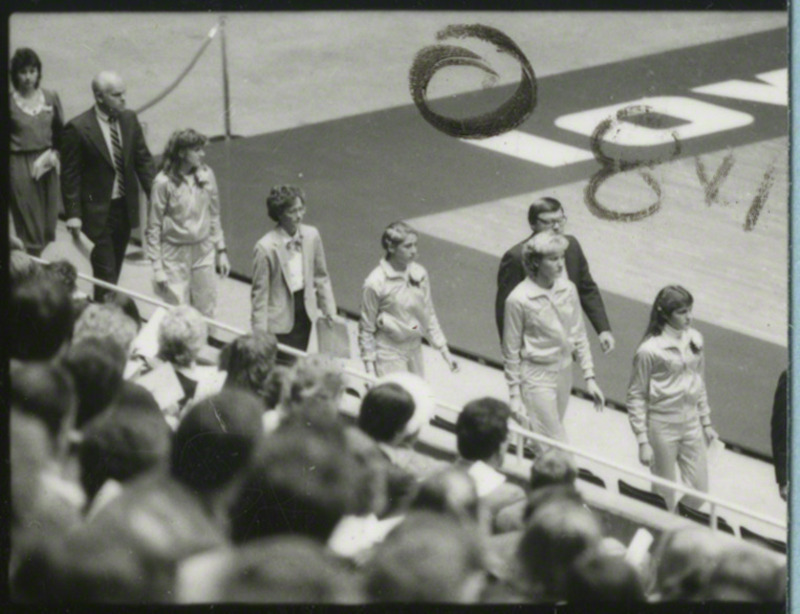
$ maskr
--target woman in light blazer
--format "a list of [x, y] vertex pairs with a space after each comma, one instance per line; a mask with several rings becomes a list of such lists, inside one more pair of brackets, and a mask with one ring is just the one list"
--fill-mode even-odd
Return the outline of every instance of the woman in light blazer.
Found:
[[301, 223], [305, 212], [305, 195], [300, 188], [289, 185], [272, 187], [266, 201], [268, 216], [278, 224], [259, 240], [254, 249], [251, 322], [252, 330], [274, 333], [279, 342], [303, 350], [307, 350], [313, 322], [321, 315], [330, 321], [336, 313], [336, 304], [327, 270], [322, 241], [317, 229]]

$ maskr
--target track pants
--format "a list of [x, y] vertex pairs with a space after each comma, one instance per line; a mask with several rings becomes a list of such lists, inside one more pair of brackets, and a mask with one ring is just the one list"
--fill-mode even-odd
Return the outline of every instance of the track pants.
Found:
[[[648, 421], [648, 440], [654, 452], [654, 460], [651, 469], [655, 475], [671, 480], [676, 480], [676, 462], [682, 479], [685, 484], [702, 492], [708, 492], [709, 483], [708, 476], [707, 449], [699, 419], [695, 416], [689, 420], [675, 423], [659, 421], [651, 417]], [[664, 497], [670, 509], [674, 508], [680, 498], [675, 492], [663, 487], [654, 485], [653, 490]], [[684, 503], [696, 508], [701, 505], [702, 501], [688, 495], [683, 498]]]
[[[571, 364], [561, 368], [545, 365], [541, 365], [526, 361], [522, 361], [520, 374], [521, 378], [520, 392], [522, 400], [527, 410], [528, 416], [531, 422], [531, 430], [556, 440], [568, 443], [568, 438], [563, 425], [563, 419], [566, 412], [570, 396], [572, 383], [572, 369]], [[543, 446], [534, 443], [534, 449], [539, 453], [543, 450]]]

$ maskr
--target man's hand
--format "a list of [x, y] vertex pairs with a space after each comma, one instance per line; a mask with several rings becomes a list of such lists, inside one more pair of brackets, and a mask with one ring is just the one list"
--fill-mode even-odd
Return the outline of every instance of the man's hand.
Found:
[[69, 218], [66, 222], [67, 229], [71, 232], [73, 238], [76, 240], [80, 239], [80, 232], [82, 227], [82, 223], [80, 218]]
[[24, 243], [22, 241], [18, 236], [14, 235], [9, 235], [9, 246], [10, 250], [20, 250], [24, 251], [25, 249]]
[[160, 268], [154, 271], [154, 275], [153, 280], [157, 290], [164, 292], [167, 290], [168, 279], [166, 273]]
[[608, 354], [612, 352], [615, 348], [615, 340], [611, 331], [603, 331], [598, 337], [601, 348], [604, 354]]
[[452, 372], [454, 373], [459, 372], [460, 368], [457, 362], [453, 359], [451, 354], [446, 346], [441, 350], [441, 354], [443, 358]]
[[719, 438], [719, 435], [711, 425], [703, 426], [703, 431], [705, 440], [707, 445], [709, 445], [715, 440]]
[[603, 411], [605, 403], [605, 399], [602, 391], [594, 378], [593, 377], [586, 380], [586, 383], [588, 391], [592, 396], [595, 409], [599, 412]]
[[647, 466], [651, 466], [654, 457], [654, 453], [652, 447], [649, 443], [646, 442], [639, 445], [639, 459], [642, 464]]
[[223, 279], [228, 277], [230, 273], [230, 263], [226, 252], [222, 251], [217, 253], [217, 270], [220, 275]]

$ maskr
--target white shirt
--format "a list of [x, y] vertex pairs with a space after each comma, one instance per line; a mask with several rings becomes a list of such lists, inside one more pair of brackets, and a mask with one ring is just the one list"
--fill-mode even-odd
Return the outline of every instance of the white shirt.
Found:
[[[289, 256], [287, 269], [289, 277], [287, 280], [289, 288], [292, 293], [296, 292], [304, 288], [303, 256], [302, 247], [302, 237], [299, 230], [291, 237], [282, 227], [278, 228], [279, 233]], [[293, 245], [296, 241], [300, 241], [300, 249], [294, 249]]]
[[[95, 112], [106, 144], [108, 149], [109, 155], [113, 163], [114, 158], [109, 121], [109, 116], [101, 111], [96, 105]], [[115, 173], [115, 177], [112, 192], [112, 199], [120, 198], [122, 196], [121, 191], [121, 177]], [[123, 146], [122, 131], [118, 120], [117, 122], [118, 133], [121, 147]]]

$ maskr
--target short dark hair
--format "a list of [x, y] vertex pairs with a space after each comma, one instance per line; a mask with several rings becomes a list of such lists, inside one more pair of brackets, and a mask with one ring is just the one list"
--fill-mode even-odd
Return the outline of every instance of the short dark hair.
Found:
[[475, 522], [479, 522], [480, 502], [473, 479], [462, 469], [451, 467], [435, 473], [423, 481], [411, 503], [410, 509], [418, 511], [422, 510], [447, 514], [461, 522], [466, 520]]
[[405, 520], [389, 534], [368, 563], [365, 570], [366, 591], [371, 602], [460, 602], [465, 581], [472, 575], [486, 570], [481, 547], [476, 534], [448, 516], [426, 512], [416, 512], [407, 515]]
[[236, 550], [223, 574], [216, 599], [221, 602], [258, 603], [360, 603], [362, 599], [361, 590], [356, 575], [348, 566], [317, 541], [301, 535], [287, 535], [255, 541], [244, 545]]
[[103, 302], [107, 304], [114, 304], [120, 307], [123, 313], [132, 319], [135, 323], [138, 331], [142, 325], [142, 318], [136, 302], [129, 296], [119, 292], [111, 291], [103, 294]]
[[280, 185], [272, 187], [266, 199], [267, 212], [271, 219], [278, 222], [282, 214], [293, 206], [295, 199], [300, 199], [305, 206], [306, 197], [304, 191], [299, 187], [292, 185]]
[[238, 387], [251, 392], [262, 398], [266, 398], [268, 394], [267, 382], [270, 374], [274, 368], [277, 355], [277, 340], [274, 334], [261, 331], [253, 331], [252, 333], [239, 336], [224, 347], [220, 354], [219, 360], [220, 368], [227, 372], [225, 387]]
[[10, 334], [10, 357], [25, 360], [48, 360], [54, 357], [64, 344], [71, 339], [73, 324], [73, 312], [71, 299], [64, 287], [46, 276], [31, 278], [14, 287], [11, 296], [8, 327]]
[[459, 453], [464, 459], [474, 461], [479, 460], [484, 461], [490, 458], [500, 450], [508, 435], [508, 422], [511, 412], [508, 404], [498, 399], [490, 397], [484, 397], [467, 403], [459, 414], [456, 423], [457, 447]]
[[65, 428], [69, 426], [76, 410], [76, 395], [73, 381], [68, 371], [56, 364], [41, 362], [24, 363], [12, 360], [11, 367], [11, 389], [10, 402], [12, 408], [40, 420], [45, 426], [52, 443], [55, 444]]
[[125, 353], [118, 343], [109, 337], [87, 337], [71, 345], [61, 363], [72, 375], [78, 396], [78, 408], [75, 427], [80, 428], [95, 416], [103, 412], [109, 405], [121, 389], [126, 361]]
[[584, 501], [582, 496], [573, 484], [552, 484], [538, 487], [528, 493], [522, 515], [522, 519], [525, 524], [538, 509], [551, 501], [559, 500], [562, 501], [566, 500], [582, 505]]
[[42, 63], [37, 53], [32, 48], [23, 47], [17, 49], [12, 57], [10, 67], [10, 75], [14, 89], [19, 89], [20, 85], [19, 74], [23, 69], [30, 67], [35, 67], [38, 72], [38, 77], [34, 87], [38, 87], [42, 76]]
[[81, 483], [90, 501], [108, 479], [125, 482], [156, 467], [167, 468], [169, 461], [172, 431], [162, 416], [149, 413], [113, 408], [92, 419], [83, 430], [83, 437], [78, 450], [78, 456], [81, 468]]
[[255, 449], [262, 436], [262, 403], [253, 395], [242, 390], [228, 389], [199, 402], [185, 415], [174, 434], [171, 458], [171, 472], [178, 480], [201, 494], [210, 493], [228, 485], [233, 478], [248, 465]]
[[64, 284], [65, 289], [71, 294], [75, 292], [77, 281], [77, 268], [68, 260], [64, 259], [60, 259], [48, 263], [45, 267], [45, 271], [49, 274], [56, 280]]
[[566, 581], [566, 599], [569, 603], [578, 602], [645, 602], [644, 590], [635, 570], [623, 557], [605, 555], [592, 548], [579, 556], [568, 571]]
[[415, 409], [414, 399], [408, 391], [398, 384], [390, 382], [377, 385], [370, 389], [362, 401], [358, 418], [358, 426], [375, 440], [381, 442], [391, 442], [397, 435], [403, 431], [405, 426], [412, 417]]
[[563, 210], [561, 203], [556, 199], [552, 197], [542, 197], [535, 201], [529, 206], [528, 213], [528, 221], [530, 226], [533, 226], [538, 220], [539, 215], [546, 213], [550, 213]]
[[254, 459], [239, 495], [230, 511], [232, 540], [238, 543], [269, 536], [288, 533], [298, 533], [323, 541], [327, 540], [342, 517], [350, 512], [355, 503], [357, 467], [354, 459], [345, 447], [317, 429], [295, 424], [289, 427], [282, 427], [264, 440]]

